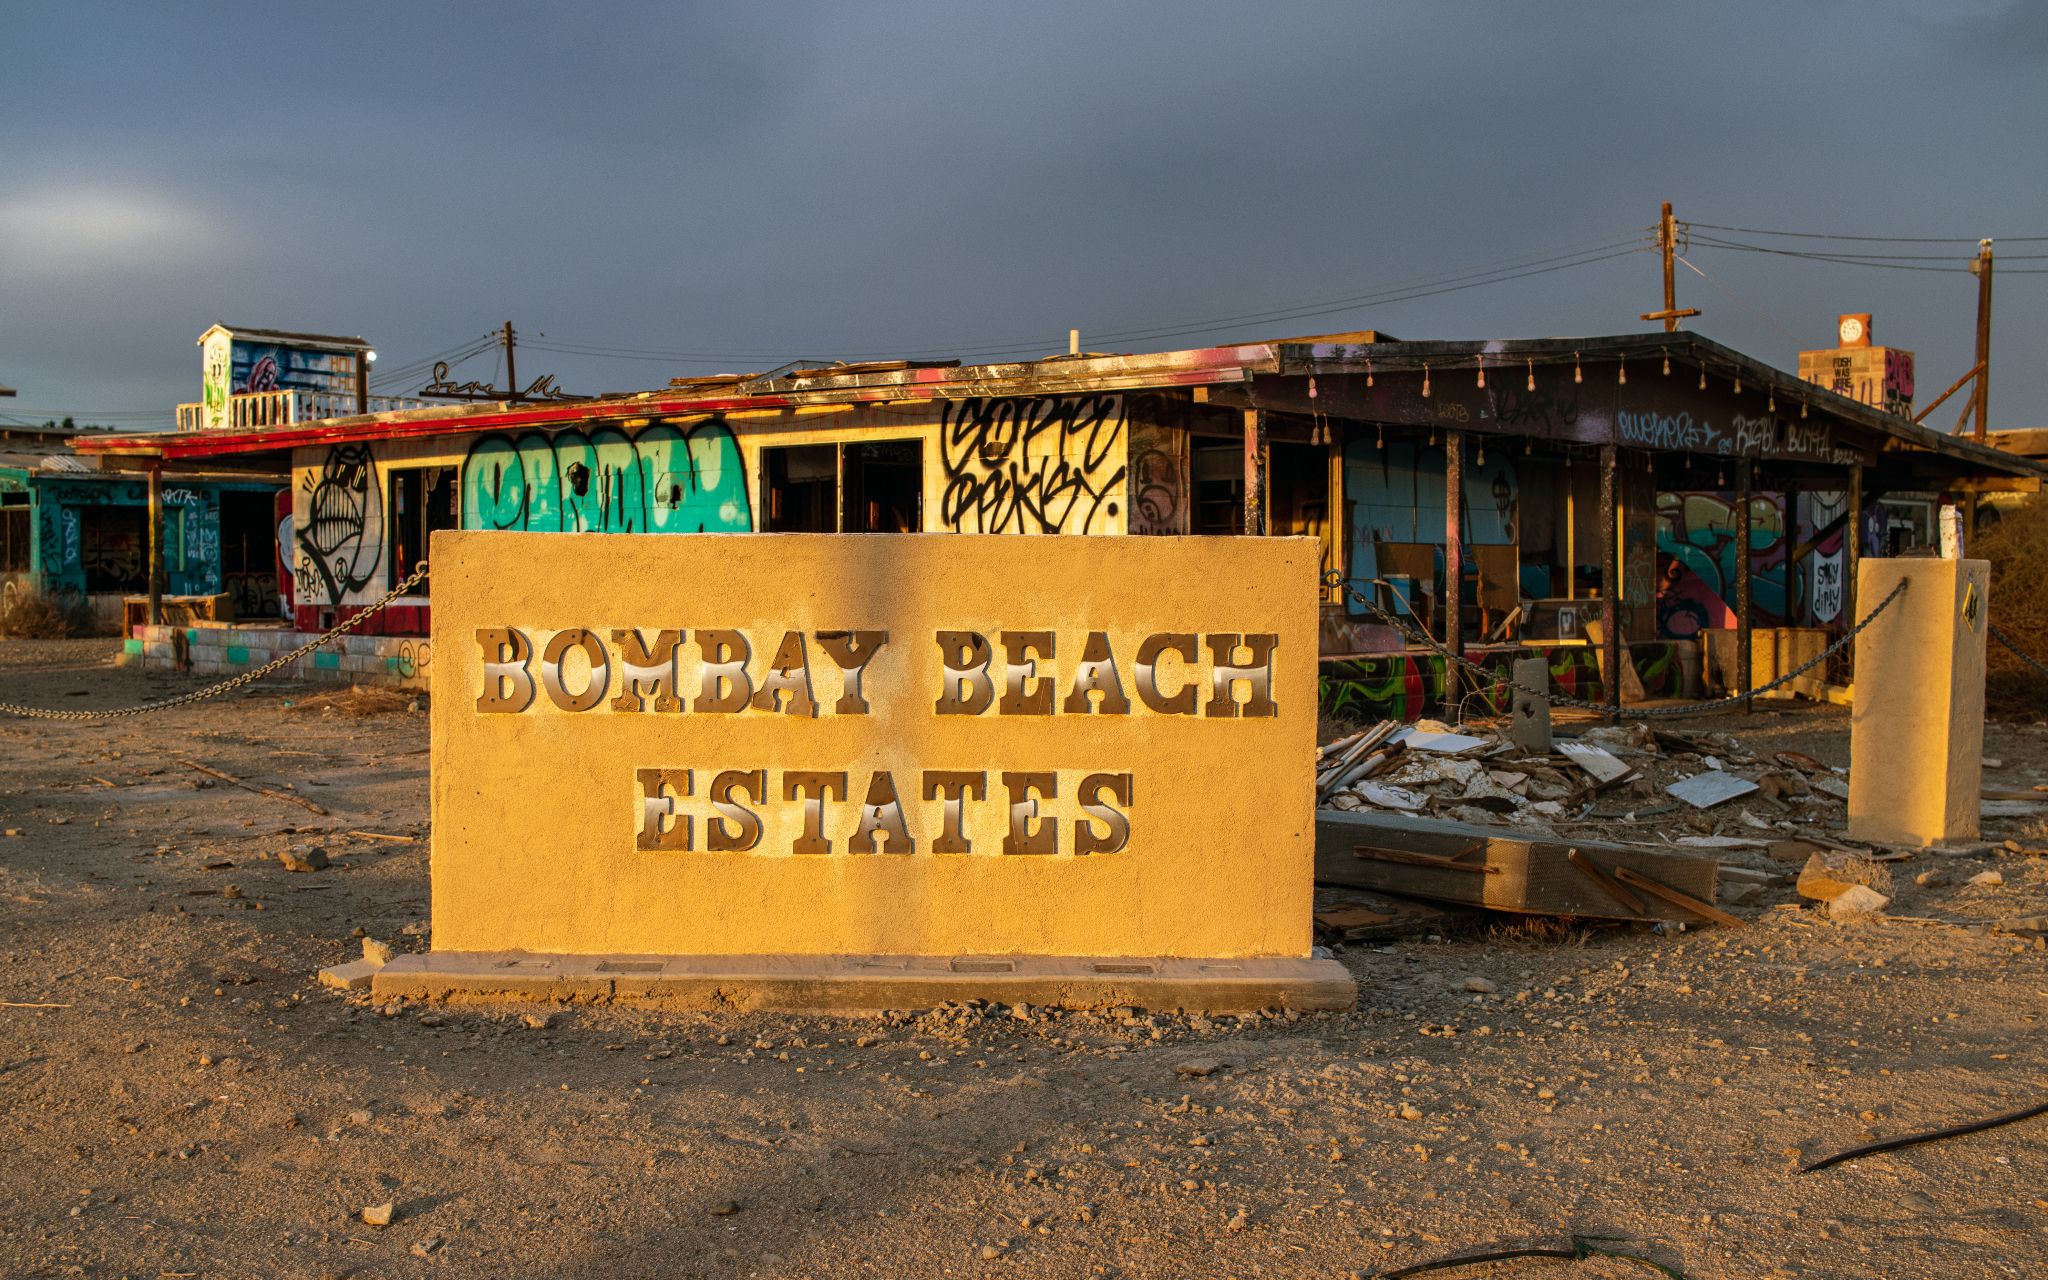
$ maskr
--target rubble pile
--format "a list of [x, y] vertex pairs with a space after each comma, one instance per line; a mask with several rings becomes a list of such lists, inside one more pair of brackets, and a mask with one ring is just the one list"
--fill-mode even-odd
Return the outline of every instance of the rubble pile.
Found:
[[1340, 810], [1382, 810], [1484, 825], [1502, 825], [1530, 835], [1663, 842], [1703, 850], [1767, 849], [1786, 840], [1804, 840], [1839, 848], [1849, 792], [1847, 772], [1795, 751], [1758, 755], [1722, 732], [1675, 733], [1644, 724], [1588, 726], [1569, 737], [1560, 731], [1550, 752], [1528, 752], [1500, 731], [1424, 720], [1411, 726], [1387, 721], [1323, 746], [1318, 756], [1317, 807]]

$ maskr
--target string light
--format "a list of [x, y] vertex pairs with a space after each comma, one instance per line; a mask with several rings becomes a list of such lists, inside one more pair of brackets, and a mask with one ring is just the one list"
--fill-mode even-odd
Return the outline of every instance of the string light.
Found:
[[1703, 363], [1701, 369], [1698, 389], [1703, 392], [1707, 390], [1707, 376]]
[[1376, 445], [1379, 449], [1384, 450], [1384, 423], [1376, 423]]
[[1422, 383], [1421, 394], [1425, 399], [1431, 397], [1430, 368], [1429, 364], [1425, 361], [1424, 372], [1424, 378]]
[[1742, 390], [1742, 383], [1739, 374], [1733, 379], [1733, 390], [1735, 394], [1741, 394]]
[[1662, 369], [1663, 375], [1668, 377], [1671, 372], [1671, 364], [1668, 349], [1663, 354]]
[[1808, 413], [1808, 405], [1802, 400], [1800, 407], [1800, 416], [1802, 420], [1806, 418]]
[[1769, 391], [1767, 398], [1767, 412], [1775, 414], [1775, 397], [1774, 388]]
[[1536, 389], [1536, 382], [1533, 375], [1533, 357], [1527, 360], [1528, 368], [1528, 373], [1526, 386], [1528, 391], [1533, 393]]
[[1618, 367], [1618, 385], [1627, 385], [1625, 357], [1620, 360]]
[[1484, 440], [1482, 437], [1478, 442], [1476, 448], [1475, 466], [1483, 468], [1485, 460], [1484, 445]]
[[1574, 356], [1574, 383], [1579, 384], [1583, 382], [1583, 377], [1579, 362], [1579, 353], [1575, 351]]
[[1374, 378], [1372, 362], [1370, 358], [1367, 359], [1367, 374], [1366, 385], [1370, 387], [1374, 386]]
[[1483, 356], [1478, 359], [1476, 384], [1479, 389], [1484, 389], [1486, 385], [1486, 379], [1483, 361]]

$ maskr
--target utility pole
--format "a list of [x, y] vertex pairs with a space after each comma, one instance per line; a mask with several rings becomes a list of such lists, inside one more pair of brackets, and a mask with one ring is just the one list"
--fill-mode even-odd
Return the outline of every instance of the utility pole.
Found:
[[1664, 305], [1661, 311], [1640, 314], [1640, 318], [1646, 321], [1661, 320], [1667, 333], [1677, 330], [1679, 319], [1701, 315], [1698, 309], [1679, 309], [1676, 304], [1674, 267], [1675, 247], [1675, 222], [1670, 201], [1662, 202], [1658, 239], [1662, 260], [1663, 291]]
[[509, 320], [503, 325], [502, 340], [506, 363], [506, 382], [509, 389], [509, 403], [517, 403], [521, 400], [520, 387], [516, 374], [514, 359], [514, 352], [516, 344], [513, 326]]
[[1976, 326], [1976, 358], [1978, 362], [1974, 410], [1975, 415], [1974, 438], [1983, 443], [1987, 432], [1989, 365], [1991, 333], [1993, 266], [1993, 241], [1987, 238], [1979, 240], [1979, 252], [1970, 270], [1978, 277], [1978, 302]]

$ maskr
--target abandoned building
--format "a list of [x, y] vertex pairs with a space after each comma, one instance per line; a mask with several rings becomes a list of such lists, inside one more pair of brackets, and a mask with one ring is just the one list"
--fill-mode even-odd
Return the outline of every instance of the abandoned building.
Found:
[[[26, 593], [54, 603], [76, 626], [110, 635], [124, 626], [124, 602], [147, 594], [150, 547], [150, 480], [145, 468], [122, 469], [118, 459], [80, 455], [72, 446], [99, 433], [79, 429], [8, 427], [0, 437], [0, 592], [9, 600]], [[279, 619], [278, 499], [283, 493], [282, 478], [219, 475], [188, 469], [156, 492], [161, 511], [159, 552], [165, 591], [177, 597], [216, 599], [227, 603], [213, 613], [275, 621]]]
[[[230, 392], [221, 427], [200, 413], [180, 432], [95, 438], [80, 449], [176, 481], [188, 469], [288, 476], [291, 508], [279, 594], [291, 624], [137, 628], [129, 647], [142, 658], [231, 673], [262, 661], [378, 600], [425, 556], [437, 528], [656, 533], [815, 531], [1163, 536], [1262, 533], [1318, 537], [1325, 565], [1359, 594], [1327, 588], [1321, 640], [1324, 706], [1360, 716], [1432, 714], [1458, 693], [1441, 656], [1372, 612], [1357, 596], [1488, 666], [1541, 653], [1560, 692], [1600, 699], [1617, 664], [1629, 695], [1672, 696], [1748, 676], [1744, 655], [1802, 653], [1854, 623], [1857, 557], [1899, 550], [1882, 502], [1887, 493], [1958, 495], [2038, 488], [2041, 464], [1926, 428], [1687, 332], [1537, 340], [1406, 342], [1364, 332], [1152, 354], [1070, 355], [1026, 363], [889, 362], [793, 367], [760, 374], [677, 380], [664, 389], [625, 396], [457, 404], [242, 426]], [[427, 681], [430, 593], [404, 598], [306, 667], [357, 680]]]

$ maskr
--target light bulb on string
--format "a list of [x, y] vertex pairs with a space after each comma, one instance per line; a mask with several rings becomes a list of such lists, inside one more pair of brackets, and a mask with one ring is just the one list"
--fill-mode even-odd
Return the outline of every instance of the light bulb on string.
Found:
[[1533, 393], [1536, 389], [1536, 382], [1533, 375], [1533, 359], [1531, 358], [1527, 361], [1528, 365], [1528, 373], [1526, 387], [1528, 391]]
[[1372, 362], [1370, 358], [1367, 359], [1367, 370], [1366, 385], [1370, 387], [1374, 386], [1374, 378]]
[[1484, 389], [1486, 385], [1486, 379], [1483, 358], [1481, 358], [1477, 364], [1476, 386], [1480, 389]]
[[1702, 365], [1701, 369], [1698, 389], [1703, 392], [1707, 390], [1707, 377], [1704, 365]]
[[1617, 381], [1618, 385], [1627, 385], [1625, 357], [1620, 360], [1618, 367], [1618, 376]]
[[1479, 467], [1483, 467], [1485, 462], [1484, 443], [1483, 438], [1477, 442], [1475, 454], [1475, 466]]
[[1733, 381], [1733, 392], [1738, 395], [1742, 393], [1742, 382], [1738, 374]]
[[1424, 372], [1424, 376], [1421, 389], [1421, 395], [1425, 398], [1431, 397], [1430, 368], [1429, 364], [1425, 361]]
[[1663, 354], [1662, 367], [1662, 371], [1663, 375], [1668, 377], [1671, 372], [1671, 364], [1668, 350]]
[[1581, 368], [1579, 362], [1579, 353], [1575, 351], [1574, 356], [1574, 384], [1580, 384], [1584, 381]]
[[1800, 407], [1800, 416], [1803, 421], [1808, 415], [1808, 405], [1802, 400]]

